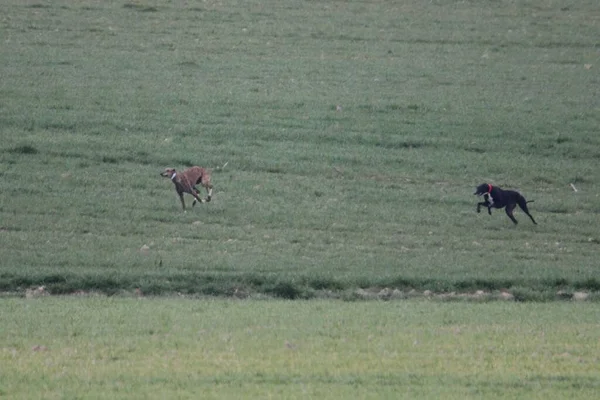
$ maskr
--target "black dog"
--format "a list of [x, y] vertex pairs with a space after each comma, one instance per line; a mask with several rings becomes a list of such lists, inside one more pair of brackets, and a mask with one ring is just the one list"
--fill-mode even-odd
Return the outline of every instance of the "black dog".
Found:
[[526, 204], [533, 201], [527, 201], [519, 192], [510, 190], [503, 190], [486, 183], [485, 183], [478, 186], [474, 194], [479, 196], [483, 196], [485, 201], [477, 204], [477, 212], [480, 213], [480, 207], [483, 206], [488, 208], [488, 212], [491, 216], [491, 207], [500, 209], [506, 207], [505, 211], [508, 217], [516, 224], [519, 222], [513, 217], [513, 211], [517, 205], [529, 216], [534, 224], [538, 224], [530, 214]]

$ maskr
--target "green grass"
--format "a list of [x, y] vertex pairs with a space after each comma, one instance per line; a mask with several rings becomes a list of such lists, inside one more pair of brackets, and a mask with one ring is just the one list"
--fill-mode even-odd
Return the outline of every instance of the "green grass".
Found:
[[[598, 291], [600, 152], [598, 86], [599, 47], [596, 2], [584, 1], [568, 7], [544, 1], [515, 2], [278, 2], [274, 1], [206, 2], [8, 2], [3, 5], [0, 98], [0, 291], [22, 293], [27, 287], [45, 285], [51, 293], [71, 293], [78, 290], [116, 293], [138, 289], [151, 294], [176, 293], [228, 295], [239, 293], [296, 298], [351, 295], [358, 287], [442, 292], [509, 289], [521, 293], [519, 299], [554, 300], [559, 292]], [[180, 168], [195, 164], [214, 168], [215, 200], [182, 214], [171, 183], [157, 175], [166, 166]], [[475, 214], [474, 187], [483, 181], [524, 191], [539, 226], [534, 226], [518, 212], [519, 226], [514, 227], [502, 212]]]
[[126, 298], [80, 297], [33, 299], [1, 299], [2, 321], [0, 331], [0, 395], [10, 399], [53, 398], [199, 398], [215, 399], [240, 398], [428, 398], [464, 399], [471, 398], [592, 399], [600, 387], [597, 303], [528, 303], [501, 302], [460, 304], [424, 301], [350, 303], [335, 301], [252, 301]]
[[[199, 398], [380, 398], [594, 398], [599, 389], [597, 302], [542, 302], [575, 298], [599, 299], [600, 192], [599, 83], [600, 49], [597, 2], [587, 0], [568, 5], [539, 0], [521, 2], [379, 1], [10, 1], [3, 2], [0, 23], [0, 320], [0, 398]], [[214, 201], [182, 213], [171, 183], [158, 175], [166, 167], [198, 165], [214, 168]], [[475, 214], [474, 186], [484, 182], [524, 191], [539, 226], [534, 226], [518, 211], [516, 227], [501, 212]], [[412, 299], [362, 302], [357, 299]], [[289, 302], [272, 298], [321, 300]], [[79, 296], [44, 297], [47, 293]]]

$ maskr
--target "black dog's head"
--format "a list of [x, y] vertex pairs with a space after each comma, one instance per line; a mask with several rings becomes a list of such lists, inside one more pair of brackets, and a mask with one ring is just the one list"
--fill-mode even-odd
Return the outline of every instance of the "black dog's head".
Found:
[[484, 183], [483, 184], [477, 186], [475, 193], [473, 194], [479, 196], [490, 193], [492, 189], [492, 187], [490, 184]]

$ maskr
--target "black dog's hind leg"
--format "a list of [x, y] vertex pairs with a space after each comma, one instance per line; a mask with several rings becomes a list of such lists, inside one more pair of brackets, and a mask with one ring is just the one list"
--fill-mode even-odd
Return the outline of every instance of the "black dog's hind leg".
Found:
[[533, 223], [537, 225], [537, 223], [529, 212], [527, 205], [528, 202], [523, 198], [520, 198], [518, 202], [519, 206], [532, 221]]
[[513, 213], [514, 208], [515, 210], [516, 205], [514, 204], [510, 204], [506, 206], [505, 211], [508, 217], [512, 220], [514, 224], [518, 224], [518, 221], [514, 218]]

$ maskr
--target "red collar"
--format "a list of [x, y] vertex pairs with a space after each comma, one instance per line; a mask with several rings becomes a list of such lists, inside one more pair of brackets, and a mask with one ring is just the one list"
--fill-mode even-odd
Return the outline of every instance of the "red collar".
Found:
[[491, 194], [492, 188], [493, 188], [491, 184], [488, 184], [488, 194]]

